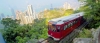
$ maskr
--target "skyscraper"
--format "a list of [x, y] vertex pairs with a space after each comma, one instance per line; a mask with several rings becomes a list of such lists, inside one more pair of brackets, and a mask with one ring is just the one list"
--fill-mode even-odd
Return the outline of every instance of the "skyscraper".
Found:
[[27, 10], [23, 12], [16, 11], [16, 19], [19, 20], [20, 20], [20, 24], [26, 24], [33, 23], [34, 17], [35, 19], [35, 14], [34, 13], [36, 12], [33, 13], [32, 5], [28, 5], [27, 8]]
[[67, 1], [65, 4], [64, 2], [63, 9], [67, 10], [68, 9], [72, 9], [70, 5], [69, 3], [68, 5]]
[[34, 14], [32, 5], [28, 5], [27, 8], [27, 12], [29, 19], [29, 23], [32, 23], [35, 18], [35, 14]]
[[11, 16], [8, 15], [5, 17], [9, 18]]
[[26, 24], [25, 15], [25, 13], [18, 11], [16, 11], [16, 19], [19, 20], [20, 20], [20, 24]]
[[33, 14], [33, 10], [32, 5], [28, 5], [27, 8], [27, 12], [29, 15], [30, 16], [34, 15]]
[[33, 23], [33, 19], [34, 21], [33, 16], [34, 15], [29, 15], [26, 11], [24, 12], [25, 16], [24, 14], [25, 22], [26, 24]]
[[14, 16], [13, 20], [14, 19], [16, 18], [15, 12], [13, 8], [11, 8], [12, 16]]
[[1, 17], [4, 18], [6, 16], [2, 13], [1, 12]]
[[5, 16], [2, 12], [0, 15], [1, 15], [1, 21], [4, 17], [5, 19]]
[[33, 11], [33, 18], [36, 19], [37, 17], [36, 18], [36, 13], [37, 12]]
[[16, 19], [19, 20], [20, 20], [20, 14], [19, 16], [20, 12], [18, 11], [16, 11]]

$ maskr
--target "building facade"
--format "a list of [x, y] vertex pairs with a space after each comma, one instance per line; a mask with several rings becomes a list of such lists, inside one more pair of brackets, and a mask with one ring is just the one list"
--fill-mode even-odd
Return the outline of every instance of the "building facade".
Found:
[[66, 2], [65, 4], [64, 2], [63, 9], [67, 10], [68, 9], [72, 9], [70, 4], [69, 4]]
[[28, 5], [27, 8], [27, 10], [23, 12], [17, 11], [16, 12], [16, 19], [19, 20], [20, 20], [20, 24], [28, 24], [33, 23], [33, 22], [35, 18], [35, 13], [34, 15], [32, 5]]

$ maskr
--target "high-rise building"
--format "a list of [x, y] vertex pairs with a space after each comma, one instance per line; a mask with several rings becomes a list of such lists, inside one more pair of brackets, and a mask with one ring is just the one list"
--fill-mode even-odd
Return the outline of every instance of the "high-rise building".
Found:
[[28, 5], [27, 9], [27, 13], [30, 15], [28, 16], [32, 16], [33, 14], [33, 10], [32, 5]]
[[72, 9], [70, 5], [69, 3], [68, 5], [67, 1], [65, 4], [64, 2], [63, 9], [67, 10], [68, 9]]
[[1, 12], [1, 17], [4, 18], [6, 16], [2, 13]]
[[32, 23], [35, 18], [35, 14], [34, 13], [36, 12], [33, 12], [33, 8], [32, 5], [28, 5], [27, 8], [27, 12], [29, 19], [28, 19], [30, 24], [31, 23]]
[[47, 7], [46, 9], [45, 7], [44, 11], [48, 11]]
[[13, 19], [17, 18], [16, 17], [15, 12], [13, 8], [11, 8], [12, 15], [14, 18]]
[[34, 13], [36, 12], [33, 12], [32, 5], [28, 5], [27, 10], [23, 12], [16, 11], [16, 19], [21, 21], [19, 22], [22, 24], [26, 24], [33, 23], [34, 17], [35, 19], [35, 14]]
[[12, 18], [14, 21], [15, 17], [12, 15], [9, 17]]
[[26, 24], [31, 23], [33, 23], [33, 19], [34, 21], [33, 15], [29, 15], [26, 11], [24, 12], [25, 14], [24, 18], [25, 17]]
[[11, 16], [8, 15], [5, 17], [9, 18]]
[[36, 12], [34, 10], [33, 14], [33, 18], [36, 19], [37, 17], [36, 16]]
[[5, 19], [5, 16], [2, 12], [0, 15], [1, 17], [1, 21], [4, 17]]
[[20, 20], [20, 24], [24, 24], [23, 13], [19, 11], [16, 11], [16, 19], [19, 20]]
[[10, 18], [14, 20], [14, 16], [10, 15], [6, 15], [5, 19], [6, 18]]
[[20, 11], [16, 11], [16, 19], [19, 20], [20, 20]]
[[37, 17], [38, 19], [45, 18], [44, 16], [44, 12], [41, 12], [37, 14]]

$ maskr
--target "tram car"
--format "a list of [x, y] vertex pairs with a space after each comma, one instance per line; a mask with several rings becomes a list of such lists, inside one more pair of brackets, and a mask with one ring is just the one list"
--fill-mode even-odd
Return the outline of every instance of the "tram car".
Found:
[[71, 16], [66, 16], [62, 17], [49, 20], [48, 25], [48, 36], [53, 38], [53, 39], [57, 41], [62, 39], [72, 32], [72, 31], [78, 27], [83, 23], [85, 22], [85, 20], [83, 16], [85, 14], [82, 12], [78, 13], [69, 15]]

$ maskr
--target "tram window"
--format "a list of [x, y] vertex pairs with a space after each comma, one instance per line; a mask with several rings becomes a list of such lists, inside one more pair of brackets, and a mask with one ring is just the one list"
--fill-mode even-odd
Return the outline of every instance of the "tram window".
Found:
[[55, 33], [56, 31], [56, 27], [54, 25], [52, 28]]
[[74, 25], [74, 21], [73, 20], [72, 25]]
[[74, 23], [75, 25], [75, 20]]
[[76, 21], [75, 23], [79, 22], [78, 21], [76, 18], [75, 22]]
[[73, 26], [73, 21], [72, 24]]
[[65, 31], [68, 27], [68, 25], [65, 25], [64, 28]]
[[71, 24], [69, 22], [68, 27], [69, 28]]
[[77, 23], [77, 21], [74, 22]]
[[56, 26], [53, 24], [49, 24], [49, 29], [53, 31], [56, 31]]
[[60, 32], [59, 28], [58, 30], [57, 28], [57, 32]]
[[66, 24], [64, 27], [64, 30], [66, 30]]
[[74, 25], [74, 21], [73, 20], [72, 25]]
[[71, 27], [73, 24], [73, 22], [71, 22]]
[[70, 26], [72, 26], [71, 23], [70, 21]]
[[57, 32], [60, 32], [60, 26], [57, 26]]
[[70, 21], [70, 23], [70, 28], [72, 25]]

